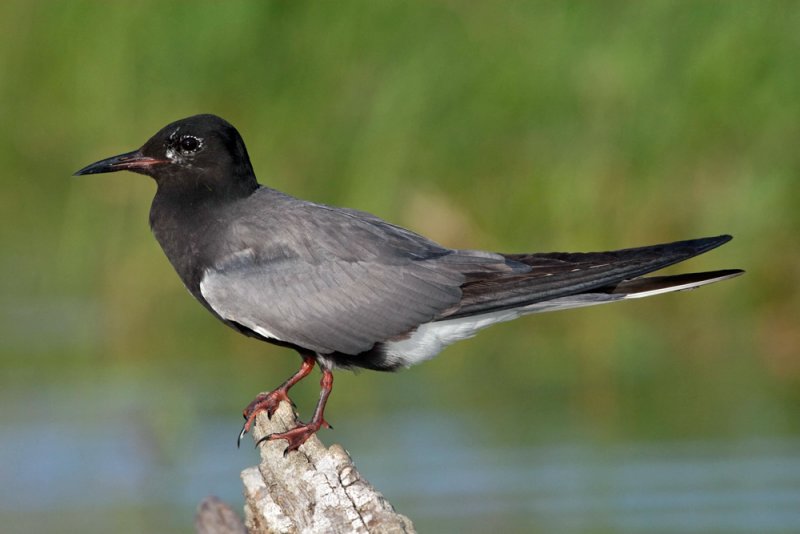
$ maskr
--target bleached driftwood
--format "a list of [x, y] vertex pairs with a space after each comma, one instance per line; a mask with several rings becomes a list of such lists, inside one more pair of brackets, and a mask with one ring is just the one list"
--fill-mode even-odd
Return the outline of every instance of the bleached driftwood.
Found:
[[[245, 469], [241, 474], [245, 489], [245, 523], [250, 534], [282, 533], [415, 533], [414, 526], [408, 518], [395, 512], [391, 504], [360, 475], [346, 451], [338, 444], [327, 448], [313, 435], [300, 449], [285, 456], [286, 442], [281, 439], [260, 444], [261, 462], [259, 466]], [[283, 402], [270, 421], [265, 414], [259, 415], [253, 435], [255, 440], [272, 433], [283, 432], [295, 425], [295, 416], [290, 404]]]

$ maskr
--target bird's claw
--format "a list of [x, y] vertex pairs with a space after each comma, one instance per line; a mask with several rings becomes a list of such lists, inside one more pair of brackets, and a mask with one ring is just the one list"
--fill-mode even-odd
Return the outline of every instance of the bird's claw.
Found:
[[259, 439], [256, 444], [256, 447], [267, 441], [272, 441], [282, 439], [287, 441], [288, 445], [284, 451], [284, 457], [290, 452], [297, 450], [314, 434], [321, 428], [333, 428], [323, 418], [320, 421], [301, 424], [292, 429], [285, 432], [270, 434]]
[[267, 415], [271, 420], [281, 401], [287, 401], [294, 407], [294, 402], [289, 398], [285, 389], [280, 388], [267, 393], [260, 393], [243, 411], [243, 416], [245, 421], [237, 439], [237, 449], [240, 445], [241, 441], [250, 430], [254, 423], [257, 415], [263, 411], [267, 411]]
[[241, 430], [237, 438], [237, 448], [240, 448], [241, 441], [244, 437], [248, 430], [247, 425], [247, 421], [246, 421]]

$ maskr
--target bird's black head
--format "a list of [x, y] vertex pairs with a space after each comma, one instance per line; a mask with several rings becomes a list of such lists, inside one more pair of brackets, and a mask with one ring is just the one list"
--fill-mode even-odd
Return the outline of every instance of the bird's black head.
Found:
[[236, 129], [222, 118], [209, 114], [201, 114], [176, 121], [164, 127], [146, 142], [140, 149], [96, 162], [76, 172], [75, 175], [94, 174], [128, 170], [153, 177], [161, 190], [174, 190], [187, 193], [199, 189], [210, 192], [252, 191], [258, 187], [243, 140]]

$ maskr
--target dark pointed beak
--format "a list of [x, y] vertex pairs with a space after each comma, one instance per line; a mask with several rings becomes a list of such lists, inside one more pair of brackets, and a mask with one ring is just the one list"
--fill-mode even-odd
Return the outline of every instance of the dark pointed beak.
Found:
[[158, 165], [170, 163], [167, 159], [158, 159], [142, 155], [140, 151], [135, 151], [111, 157], [91, 164], [81, 169], [74, 173], [75, 176], [81, 175], [105, 173], [113, 172], [123, 170], [128, 170], [145, 174], [149, 174], [148, 170], [153, 167]]

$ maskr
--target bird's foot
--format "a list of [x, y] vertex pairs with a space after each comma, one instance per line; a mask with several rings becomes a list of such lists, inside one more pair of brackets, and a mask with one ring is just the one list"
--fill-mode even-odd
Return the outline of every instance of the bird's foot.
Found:
[[287, 441], [288, 445], [284, 452], [284, 457], [290, 452], [296, 450], [321, 428], [332, 428], [330, 424], [322, 418], [316, 421], [314, 420], [306, 424], [301, 424], [292, 429], [285, 432], [270, 434], [259, 439], [255, 446], [259, 446], [262, 442], [271, 441], [282, 439]]
[[293, 406], [295, 405], [288, 396], [286, 388], [279, 388], [270, 392], [259, 394], [243, 411], [243, 415], [245, 422], [239, 435], [237, 441], [237, 447], [239, 446], [242, 438], [248, 433], [255, 421], [257, 415], [263, 411], [267, 411], [267, 415], [270, 420], [282, 401], [288, 402]]

